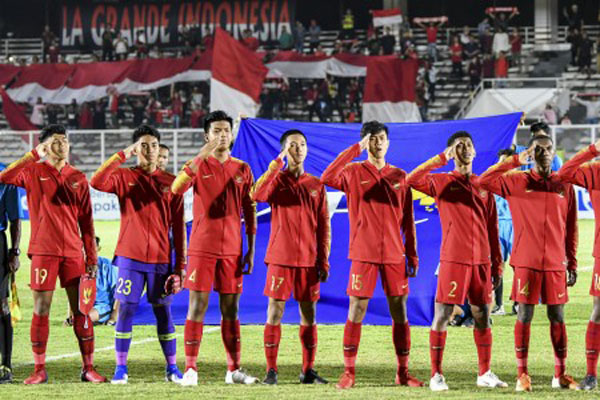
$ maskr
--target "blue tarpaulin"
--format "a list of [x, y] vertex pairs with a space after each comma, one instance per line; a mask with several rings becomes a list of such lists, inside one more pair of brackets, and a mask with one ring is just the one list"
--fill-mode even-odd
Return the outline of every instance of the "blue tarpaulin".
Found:
[[[511, 146], [521, 113], [475, 119], [424, 123], [405, 123], [387, 124], [390, 132], [390, 145], [387, 157], [388, 162], [409, 172], [422, 163], [445, 149], [448, 137], [456, 131], [465, 130], [473, 136], [477, 154], [474, 164], [474, 173], [480, 174], [497, 160], [497, 150]], [[242, 122], [233, 150], [233, 155], [249, 163], [256, 179], [267, 169], [268, 163], [280, 153], [279, 138], [284, 131], [294, 128], [299, 129], [306, 135], [308, 142], [308, 154], [305, 164], [306, 171], [316, 176], [320, 175], [339, 153], [359, 140], [360, 124], [316, 123], [247, 119]], [[419, 193], [414, 193], [414, 204], [420, 266], [418, 277], [410, 279], [410, 293], [407, 306], [410, 323], [414, 325], [429, 325], [433, 317], [433, 304], [436, 286], [435, 271], [438, 265], [441, 234], [438, 212], [433, 200]], [[319, 323], [345, 323], [347, 315], [348, 299], [345, 290], [347, 285], [350, 262], [347, 258], [349, 229], [346, 199], [342, 193], [329, 188], [328, 197], [332, 229], [332, 243], [330, 259], [331, 275], [328, 282], [321, 285], [321, 297], [317, 309], [317, 319]], [[240, 322], [245, 323], [265, 323], [268, 299], [262, 295], [266, 274], [266, 267], [263, 261], [270, 233], [270, 212], [267, 204], [258, 204], [258, 224], [254, 273], [244, 278], [244, 289], [240, 303]], [[379, 283], [363, 323], [370, 324], [391, 324], [385, 296]], [[173, 303], [174, 322], [181, 324], [185, 322], [188, 300], [187, 290], [176, 296]], [[218, 324], [220, 320], [217, 294], [212, 294], [205, 320], [206, 324]], [[141, 304], [136, 317], [136, 324], [154, 324], [154, 316], [148, 304]], [[283, 319], [283, 323], [299, 323], [298, 305], [290, 299]], [[452, 170], [453, 162], [438, 172]], [[364, 152], [357, 160], [367, 159]]]

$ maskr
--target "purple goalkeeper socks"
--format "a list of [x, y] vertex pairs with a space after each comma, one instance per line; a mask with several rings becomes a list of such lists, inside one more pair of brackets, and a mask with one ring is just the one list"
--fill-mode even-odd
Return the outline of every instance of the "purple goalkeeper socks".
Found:
[[153, 305], [153, 309], [157, 322], [157, 332], [160, 344], [167, 363], [168, 365], [172, 365], [176, 364], [176, 338], [175, 329], [171, 314], [171, 307], [170, 303], [165, 305]]
[[121, 302], [119, 305], [119, 310], [117, 322], [115, 329], [115, 348], [116, 362], [117, 366], [123, 366], [127, 364], [128, 353], [132, 338], [132, 330], [133, 320], [138, 304], [136, 303], [125, 303]]

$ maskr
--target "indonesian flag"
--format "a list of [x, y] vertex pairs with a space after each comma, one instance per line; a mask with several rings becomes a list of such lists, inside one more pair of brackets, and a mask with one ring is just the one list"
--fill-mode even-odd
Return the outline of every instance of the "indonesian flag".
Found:
[[415, 90], [418, 65], [418, 61], [413, 59], [402, 60], [394, 56], [376, 56], [368, 58], [367, 67], [367, 72], [364, 93], [362, 121], [376, 120], [383, 123], [394, 122], [420, 122], [421, 120], [418, 108], [415, 102]]
[[210, 111], [222, 110], [234, 117], [241, 113], [251, 117], [255, 117], [259, 107], [259, 98], [264, 80], [269, 70], [264, 66], [261, 59], [255, 53], [233, 38], [224, 30], [217, 28], [215, 34], [215, 43], [213, 53], [210, 93], [211, 98]]
[[401, 11], [399, 8], [390, 8], [392, 9], [380, 10], [372, 10], [373, 22], [374, 27], [389, 25], [398, 24], [402, 23], [403, 19]]
[[29, 119], [21, 108], [15, 103], [11, 99], [4, 89], [0, 88], [0, 95], [2, 99], [3, 111], [7, 121], [11, 129], [16, 130], [29, 131], [33, 130], [37, 130], [37, 127], [31, 123]]

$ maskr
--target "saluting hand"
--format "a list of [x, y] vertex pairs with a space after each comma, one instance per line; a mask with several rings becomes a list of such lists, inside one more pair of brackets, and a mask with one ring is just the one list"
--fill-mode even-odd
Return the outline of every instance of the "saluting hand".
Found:
[[359, 141], [361, 151], [363, 151], [368, 148], [369, 142], [371, 135], [372, 134], [367, 134]]
[[528, 148], [527, 150], [520, 153], [519, 152], [518, 158], [521, 165], [526, 165], [530, 163], [534, 158], [535, 152], [535, 148], [532, 144], [532, 147]]
[[140, 139], [123, 150], [124, 153], [126, 158], [127, 159], [131, 158], [131, 157], [140, 153], [141, 141], [141, 139]]
[[41, 142], [36, 146], [36, 151], [40, 157], [41, 158], [47, 156], [50, 151], [50, 145], [49, 140], [45, 140], [47, 141]]
[[286, 141], [286, 144], [281, 152], [278, 157], [280, 159], [284, 162], [286, 161], [286, 157], [288, 157], [289, 153], [290, 145], [289, 141]]
[[208, 158], [216, 149], [218, 145], [218, 138], [214, 138], [213, 140], [205, 143], [200, 150], [197, 157], [201, 160], [204, 160]]
[[444, 150], [444, 153], [446, 157], [447, 161], [449, 161], [455, 158], [455, 146], [451, 145]]

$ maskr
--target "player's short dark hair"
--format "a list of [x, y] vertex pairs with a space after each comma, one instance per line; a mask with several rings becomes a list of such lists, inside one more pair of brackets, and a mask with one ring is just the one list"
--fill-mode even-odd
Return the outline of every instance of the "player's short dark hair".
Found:
[[528, 148], [532, 146], [535, 141], [540, 140], [549, 140], [553, 145], [554, 143], [551, 137], [547, 135], [543, 135], [538, 134], [530, 138], [530, 139], [528, 143]]
[[170, 152], [170, 148], [166, 145], [161, 143], [159, 145], [159, 149], [165, 149]]
[[534, 136], [538, 135], [537, 132], [541, 131], [545, 132], [546, 135], [550, 135], [550, 129], [547, 123], [543, 122], [536, 122], [530, 126], [530, 132], [532, 136]]
[[505, 156], [509, 157], [515, 154], [515, 152], [512, 148], [508, 148], [506, 149], [502, 149], [498, 151], [497, 156], [500, 157], [505, 155]]
[[97, 246], [101, 245], [100, 244], [100, 238], [97, 236], [95, 236], [95, 241]]
[[454, 142], [456, 139], [463, 138], [468, 138], [473, 142], [472, 136], [467, 131], [461, 130], [463, 131], [458, 131], [453, 134], [448, 138], [447, 143], [447, 147], [451, 146]]
[[304, 137], [304, 138], [307, 142], [307, 139], [304, 133], [297, 129], [292, 129], [285, 131], [280, 138], [280, 144], [283, 149], [283, 147], [287, 138], [292, 135], [297, 134], [298, 134]]
[[233, 129], [233, 119], [225, 112], [221, 110], [217, 110], [208, 114], [204, 119], [204, 132], [207, 134], [211, 124], [214, 122], [225, 121], [229, 123], [231, 128]]
[[54, 134], [59, 134], [66, 135], [66, 130], [64, 126], [60, 124], [49, 124], [44, 127], [41, 131], [39, 137], [39, 142], [43, 142]]
[[362, 138], [367, 135], [370, 134], [376, 134], [382, 131], [386, 132], [386, 137], [390, 138], [389, 137], [389, 132], [387, 126], [382, 123], [378, 121], [372, 120], [374, 121], [369, 121], [364, 123], [362, 126], [360, 133], [360, 137]]
[[132, 143], [136, 143], [140, 138], [146, 135], [149, 135], [155, 137], [160, 142], [161, 137], [159, 131], [155, 128], [151, 126], [146, 124], [142, 124], [135, 129], [132, 136]]

